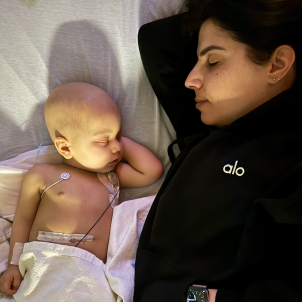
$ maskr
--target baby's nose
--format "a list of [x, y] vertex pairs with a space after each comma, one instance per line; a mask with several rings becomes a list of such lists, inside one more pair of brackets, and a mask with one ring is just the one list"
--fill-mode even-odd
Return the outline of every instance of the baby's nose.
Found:
[[112, 144], [111, 149], [112, 153], [117, 153], [121, 151], [121, 145], [120, 143], [116, 138], [113, 142], [112, 140]]

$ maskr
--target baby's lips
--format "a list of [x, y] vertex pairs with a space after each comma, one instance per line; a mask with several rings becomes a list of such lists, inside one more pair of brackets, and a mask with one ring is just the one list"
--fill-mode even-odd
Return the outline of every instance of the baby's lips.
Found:
[[111, 164], [116, 164], [120, 161], [121, 157], [117, 157], [116, 159], [108, 163]]
[[118, 157], [114, 160], [112, 162], [118, 161], [122, 158], [120, 156]]

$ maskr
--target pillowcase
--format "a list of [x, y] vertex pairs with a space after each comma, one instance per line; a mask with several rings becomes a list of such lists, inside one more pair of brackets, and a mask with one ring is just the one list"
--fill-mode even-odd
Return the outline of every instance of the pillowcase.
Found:
[[26, 152], [15, 157], [11, 159], [5, 160], [0, 163], [0, 217], [12, 220], [16, 209], [21, 188], [21, 186], [24, 174], [34, 165], [38, 163], [48, 163], [57, 164], [62, 162], [63, 158], [57, 151], [54, 145], [44, 146], [38, 148], [31, 151]]

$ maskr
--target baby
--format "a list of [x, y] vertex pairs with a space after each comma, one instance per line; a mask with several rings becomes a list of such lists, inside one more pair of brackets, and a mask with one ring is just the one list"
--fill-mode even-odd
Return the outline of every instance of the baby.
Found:
[[[163, 172], [163, 167], [159, 160], [146, 148], [125, 137], [121, 137], [121, 117], [118, 107], [108, 94], [99, 88], [89, 84], [76, 82], [65, 84], [58, 87], [50, 94], [45, 107], [45, 120], [50, 135], [58, 151], [63, 157], [63, 162], [59, 164], [39, 164], [32, 167], [26, 174], [23, 181], [18, 206], [15, 215], [10, 243], [9, 265], [5, 273], [1, 276], [0, 287], [1, 291], [6, 294], [15, 294], [20, 285], [22, 279], [18, 266], [18, 260], [23, 249], [23, 244], [27, 242], [43, 241], [72, 246], [76, 246], [93, 254], [105, 264], [113, 209], [109, 205], [113, 198], [115, 204], [118, 197], [119, 188], [140, 187], [150, 185], [159, 179]], [[84, 236], [91, 228], [102, 214], [104, 214], [85, 238]]]

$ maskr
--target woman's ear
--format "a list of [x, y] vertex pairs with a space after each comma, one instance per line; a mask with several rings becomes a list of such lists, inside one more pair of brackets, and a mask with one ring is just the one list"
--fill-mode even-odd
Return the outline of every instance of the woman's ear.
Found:
[[58, 151], [63, 157], [67, 159], [71, 159], [72, 157], [72, 155], [70, 149], [69, 142], [66, 138], [59, 136], [60, 137], [56, 137], [55, 142], [54, 141], [56, 147]]
[[287, 45], [282, 45], [278, 47], [277, 47], [273, 53], [270, 60], [269, 81], [269, 82], [273, 84], [276, 83], [286, 77], [293, 65], [295, 61], [295, 52], [293, 48], [291, 46]]

